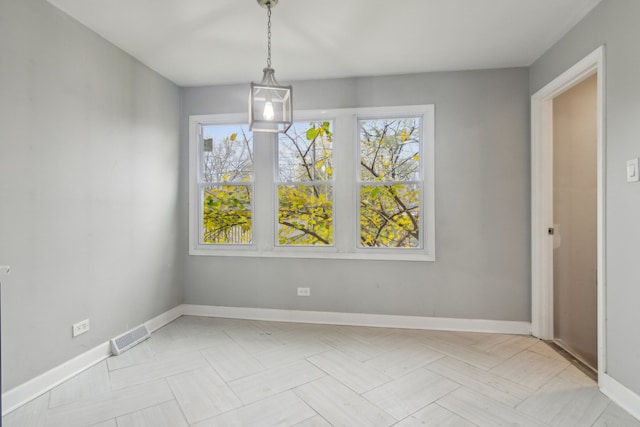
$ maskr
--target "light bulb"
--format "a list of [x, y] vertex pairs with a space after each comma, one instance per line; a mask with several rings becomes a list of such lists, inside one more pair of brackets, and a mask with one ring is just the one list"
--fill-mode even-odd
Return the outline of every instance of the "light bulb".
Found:
[[263, 115], [264, 120], [266, 120], [270, 121], [274, 119], [275, 115], [272, 102], [268, 101], [265, 104], [264, 108]]

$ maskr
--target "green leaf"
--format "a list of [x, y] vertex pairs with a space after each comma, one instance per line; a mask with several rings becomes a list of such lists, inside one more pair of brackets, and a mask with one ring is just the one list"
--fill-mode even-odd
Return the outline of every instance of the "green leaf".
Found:
[[311, 140], [310, 141], [316, 138], [318, 134], [318, 130], [315, 128], [311, 128], [307, 130], [306, 135], [307, 140]]

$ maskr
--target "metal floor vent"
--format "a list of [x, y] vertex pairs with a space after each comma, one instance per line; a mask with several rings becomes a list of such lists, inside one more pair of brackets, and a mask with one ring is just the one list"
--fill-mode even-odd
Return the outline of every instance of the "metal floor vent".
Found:
[[111, 350], [114, 355], [118, 355], [131, 348], [150, 337], [150, 333], [145, 325], [141, 325], [123, 334], [111, 339]]

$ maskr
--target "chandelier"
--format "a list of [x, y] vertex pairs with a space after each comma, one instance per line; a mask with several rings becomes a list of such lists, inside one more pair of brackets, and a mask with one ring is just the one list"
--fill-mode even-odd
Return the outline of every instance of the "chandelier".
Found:
[[292, 123], [292, 86], [283, 86], [278, 83], [274, 75], [275, 71], [271, 66], [271, 18], [272, 8], [277, 5], [278, 0], [256, 0], [262, 7], [267, 9], [268, 24], [267, 29], [268, 46], [267, 53], [267, 65], [263, 70], [263, 77], [260, 83], [251, 82], [250, 86], [249, 105], [249, 120], [250, 130], [254, 132], [264, 132], [283, 133], [287, 131]]

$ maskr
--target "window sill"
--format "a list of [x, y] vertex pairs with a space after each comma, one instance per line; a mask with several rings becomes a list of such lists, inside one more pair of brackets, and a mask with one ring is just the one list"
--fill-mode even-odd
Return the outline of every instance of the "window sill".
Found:
[[435, 261], [435, 256], [422, 251], [395, 253], [385, 252], [381, 253], [364, 250], [356, 252], [336, 252], [303, 250], [299, 251], [276, 250], [270, 251], [222, 249], [191, 249], [188, 255], [201, 256], [230, 257], [247, 258], [245, 257], [262, 258], [281, 258], [304, 259], [328, 259], [351, 260], [395, 261], [424, 261], [431, 262]]

